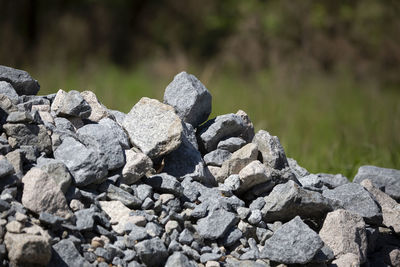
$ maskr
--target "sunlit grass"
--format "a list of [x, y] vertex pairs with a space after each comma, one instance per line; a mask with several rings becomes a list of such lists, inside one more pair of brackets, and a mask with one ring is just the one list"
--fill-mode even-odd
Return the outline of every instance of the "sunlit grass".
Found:
[[[320, 74], [288, 80], [277, 78], [272, 71], [263, 71], [250, 76], [243, 77], [235, 73], [215, 73], [206, 85], [213, 95], [213, 116], [237, 111], [239, 109], [246, 111], [254, 123], [257, 130], [264, 129], [279, 137], [289, 157], [293, 157], [303, 166], [313, 173], [322, 172], [341, 173], [352, 179], [359, 166], [368, 164], [400, 169], [400, 90], [387, 90], [368, 83], [357, 82], [343, 74], [328, 77]], [[92, 90], [107, 107], [127, 112], [143, 96], [162, 99], [164, 88], [174, 78], [154, 74], [145, 67], [140, 67], [133, 70], [125, 70], [106, 64], [100, 64], [86, 68], [82, 73], [74, 68], [48, 67], [27, 70], [41, 83], [41, 94], [55, 93], [59, 88], [66, 90]]]

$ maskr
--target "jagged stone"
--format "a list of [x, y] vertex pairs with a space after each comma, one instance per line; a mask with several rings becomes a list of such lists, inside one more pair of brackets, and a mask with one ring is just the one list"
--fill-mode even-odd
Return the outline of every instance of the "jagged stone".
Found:
[[222, 209], [218, 210], [214, 210], [206, 217], [198, 220], [196, 229], [200, 236], [206, 239], [214, 240], [224, 236], [226, 234], [230, 227], [234, 225], [238, 220], [236, 216], [232, 213]]
[[252, 142], [256, 144], [258, 148], [262, 155], [263, 163], [267, 166], [276, 169], [282, 169], [289, 166], [286, 157], [284, 150], [277, 136], [271, 136], [267, 131], [261, 130], [255, 134]]
[[37, 80], [35, 80], [25, 71], [8, 67], [6, 66], [1, 66], [0, 64], [0, 81], [4, 81], [10, 83], [18, 94], [19, 95], [35, 95], [39, 92], [40, 86]]
[[135, 183], [141, 178], [149, 171], [153, 168], [153, 163], [150, 158], [143, 153], [134, 151], [136, 150], [130, 149], [132, 150], [125, 150], [126, 163], [122, 170], [122, 177], [121, 182], [130, 185]]

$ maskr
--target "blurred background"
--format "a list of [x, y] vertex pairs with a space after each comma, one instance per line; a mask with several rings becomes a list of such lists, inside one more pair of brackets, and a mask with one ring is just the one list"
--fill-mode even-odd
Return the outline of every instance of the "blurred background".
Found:
[[56, 93], [59, 88], [66, 90], [92, 90], [107, 107], [127, 112], [143, 96], [162, 99], [164, 89], [178, 72], [185, 70], [195, 75], [203, 82], [213, 95], [213, 116], [242, 110], [246, 111], [258, 129], [264, 129], [279, 137], [288, 155], [312, 172], [341, 173], [352, 179], [359, 166], [368, 164], [400, 169], [400, 2], [395, 0], [350, 0], [346, 1], [324, 0], [281, 1], [251, 0], [244, 1], [232, 0], [96, 0], [0, 0], [0, 64], [26, 70], [42, 84], [40, 94]]

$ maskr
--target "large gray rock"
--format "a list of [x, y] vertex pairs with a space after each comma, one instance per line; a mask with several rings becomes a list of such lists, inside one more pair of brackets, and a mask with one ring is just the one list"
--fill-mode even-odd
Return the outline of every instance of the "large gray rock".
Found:
[[255, 134], [252, 142], [256, 144], [263, 157], [263, 163], [272, 168], [277, 169], [282, 169], [289, 166], [286, 157], [284, 150], [277, 136], [271, 136], [267, 131], [261, 130]]
[[398, 234], [400, 234], [400, 204], [398, 203], [388, 195], [377, 188], [373, 185], [372, 180], [366, 179], [361, 182], [361, 184], [369, 193], [373, 195], [375, 199], [380, 206], [382, 210], [383, 224], [391, 228]]
[[205, 155], [204, 156], [204, 160], [207, 165], [216, 166], [222, 166], [223, 162], [224, 162], [227, 160], [229, 160], [232, 155], [232, 153], [227, 150], [221, 149], [217, 149], [215, 150], [210, 152]]
[[183, 130], [182, 123], [172, 107], [162, 103], [154, 99], [143, 97], [131, 110], [126, 117], [123, 123], [123, 126], [129, 136], [131, 143], [152, 159], [166, 155], [179, 147], [181, 143], [181, 138]]
[[201, 237], [206, 239], [215, 240], [222, 237], [226, 234], [230, 227], [237, 223], [238, 219], [235, 214], [227, 211], [223, 209], [217, 209], [219, 210], [214, 210], [206, 217], [198, 220], [196, 229], [198, 233]]
[[395, 200], [400, 201], [400, 170], [385, 168], [378, 167], [374, 166], [361, 166], [358, 171], [358, 172], [354, 178], [353, 183], [361, 183], [362, 180], [369, 179], [373, 182], [374, 186], [375, 186], [390, 196]]
[[174, 252], [168, 259], [165, 265], [165, 267], [194, 267], [199, 266], [193, 261], [189, 260], [187, 256], [180, 252]]
[[164, 103], [165, 103], [175, 108], [177, 114], [184, 122], [189, 123], [195, 128], [202, 123], [206, 121], [211, 112], [211, 108], [212, 96], [204, 85], [194, 76], [185, 72], [181, 72], [175, 76], [172, 82], [167, 87], [164, 94]]
[[124, 152], [118, 141], [115, 137], [111, 132], [108, 127], [98, 124], [89, 124], [82, 127], [77, 130], [77, 134], [80, 141], [88, 147], [94, 147], [103, 153], [103, 158], [109, 170], [114, 170], [119, 168], [123, 166], [125, 162]]
[[99, 121], [99, 124], [104, 126], [108, 127], [110, 134], [111, 135], [118, 141], [123, 149], [129, 149], [130, 147], [129, 139], [127, 135], [120, 125], [116, 122], [113, 120], [109, 118], [104, 118]]
[[261, 258], [266, 258], [278, 262], [288, 264], [305, 264], [311, 261], [315, 255], [323, 246], [323, 242], [319, 236], [303, 222], [299, 216], [297, 216], [289, 222], [283, 225], [277, 230], [274, 232], [273, 236], [266, 240], [264, 247], [261, 252]]
[[149, 240], [146, 240], [142, 241], [135, 245], [135, 249], [142, 262], [148, 266], [163, 266], [165, 263], [168, 257], [168, 252], [163, 242], [160, 238], [156, 237]]
[[126, 162], [123, 168], [122, 173], [122, 177], [121, 182], [130, 185], [135, 183], [141, 179], [146, 173], [152, 169], [153, 163], [149, 157], [143, 153], [134, 151], [134, 149], [129, 150], [125, 150]]
[[331, 190], [324, 190], [322, 194], [326, 198], [332, 200], [335, 204], [335, 208], [343, 208], [350, 211], [358, 214], [364, 218], [367, 223], [379, 225], [382, 221], [382, 215], [380, 207], [376, 203], [374, 199], [368, 191], [364, 189], [364, 187], [358, 184], [354, 183], [348, 183]]
[[361, 263], [365, 262], [367, 258], [367, 248], [368, 244], [364, 220], [360, 215], [341, 209], [328, 213], [328, 214], [320, 231], [319, 234], [324, 243], [332, 249], [336, 257], [338, 257], [350, 253], [357, 255]]
[[303, 189], [299, 185], [292, 181], [286, 182], [288, 183], [276, 185], [270, 194], [264, 198], [266, 203], [262, 210], [263, 217], [265, 222], [284, 221], [290, 220], [298, 215], [304, 218], [323, 218], [326, 213], [332, 210], [332, 207], [328, 200], [323, 197], [320, 193]]
[[42, 170], [38, 168], [32, 168], [29, 172], [28, 171], [22, 179], [23, 186], [24, 185], [22, 197], [22, 204], [28, 209], [38, 214], [41, 212], [45, 212], [59, 216], [64, 218], [68, 218], [73, 215], [71, 211], [70, 211], [66, 200], [64, 195], [58, 186], [52, 178], [50, 178], [48, 174]]
[[213, 119], [208, 121], [199, 127], [197, 132], [199, 139], [203, 145], [204, 149], [208, 152], [215, 150], [217, 146], [220, 141], [230, 137], [238, 137], [242, 135], [246, 130], [247, 126], [244, 120], [238, 115], [232, 113], [219, 116]]
[[49, 175], [55, 182], [60, 188], [64, 195], [67, 191], [72, 181], [72, 178], [65, 164], [62, 162], [58, 160], [47, 158], [39, 158], [37, 164], [38, 162], [37, 166], [41, 168], [44, 171], [49, 174]]
[[14, 89], [11, 84], [5, 81], [0, 81], [0, 94], [2, 94], [6, 96], [15, 104], [18, 102], [18, 95]]
[[79, 186], [84, 186], [93, 183], [99, 183], [103, 181], [107, 174], [107, 166], [102, 155], [101, 155], [97, 149], [85, 147], [85, 146], [71, 137], [66, 137], [63, 141], [59, 147], [55, 150], [54, 155], [55, 159], [62, 161], [67, 167], [71, 173], [73, 177], [75, 184]]
[[66, 267], [68, 266], [85, 267], [93, 266], [83, 258], [79, 252], [76, 248], [73, 242], [69, 240], [64, 239], [52, 246], [53, 250], [53, 254], [49, 266], [55, 266]]
[[39, 92], [40, 86], [37, 80], [35, 80], [25, 71], [8, 67], [6, 66], [1, 66], [0, 64], [0, 81], [5, 81], [11, 84], [15, 90], [18, 94], [19, 95], [35, 95]]
[[68, 92], [68, 93], [60, 89], [57, 94], [52, 104], [51, 109], [53, 111], [59, 116], [66, 117], [78, 117], [84, 119], [90, 118], [91, 111], [91, 107], [80, 94], [78, 91], [72, 90]]
[[9, 138], [9, 142], [12, 147], [29, 146], [33, 146], [37, 148], [39, 152], [43, 152], [47, 154], [47, 155], [51, 154], [52, 150], [52, 144], [51, 139], [45, 126], [44, 125], [26, 124], [19, 123], [17, 124], [8, 123], [3, 125], [4, 130]]
[[47, 234], [46, 236], [40, 235], [24, 233], [19, 234], [7, 232], [5, 236], [4, 241], [8, 251], [8, 257], [11, 262], [14, 266], [31, 266], [36, 264], [40, 266], [46, 266], [50, 260], [52, 254], [50, 242], [50, 238]]

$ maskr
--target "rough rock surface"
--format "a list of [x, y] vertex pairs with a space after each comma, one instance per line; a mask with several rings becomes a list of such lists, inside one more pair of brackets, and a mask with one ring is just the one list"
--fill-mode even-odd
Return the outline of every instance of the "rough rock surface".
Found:
[[267, 131], [261, 130], [254, 135], [253, 141], [257, 146], [262, 155], [264, 164], [265, 164], [269, 167], [276, 169], [282, 169], [288, 166], [288, 164], [284, 150], [277, 136], [271, 136]]
[[212, 212], [206, 217], [199, 220], [197, 224], [197, 230], [200, 236], [204, 238], [214, 240], [224, 236], [230, 227], [236, 223], [237, 219], [233, 213], [220, 209], [221, 210], [216, 210]]
[[0, 81], [5, 81], [11, 84], [15, 90], [18, 94], [19, 95], [36, 95], [38, 92], [40, 88], [38, 81], [33, 79], [26, 71], [15, 69], [5, 66], [0, 66]]
[[139, 152], [135, 152], [132, 148], [131, 150], [125, 150], [126, 163], [122, 170], [122, 177], [121, 182], [128, 184], [133, 184], [143, 177], [146, 173], [152, 169], [153, 164], [150, 158], [143, 153]]
[[129, 136], [131, 143], [151, 158], [156, 158], [167, 154], [178, 148], [181, 143], [181, 138], [183, 130], [181, 119], [176, 114], [173, 108], [154, 99], [143, 97], [130, 111], [123, 122], [123, 126]]

